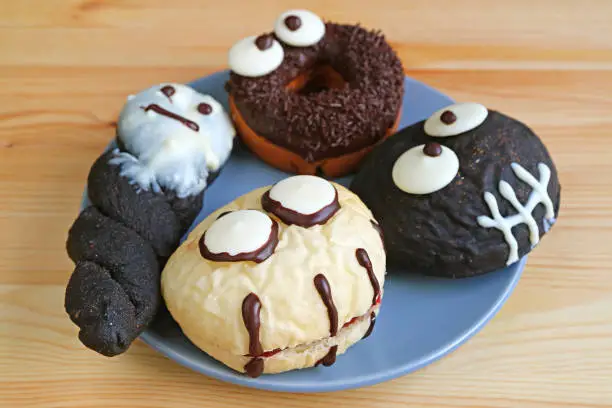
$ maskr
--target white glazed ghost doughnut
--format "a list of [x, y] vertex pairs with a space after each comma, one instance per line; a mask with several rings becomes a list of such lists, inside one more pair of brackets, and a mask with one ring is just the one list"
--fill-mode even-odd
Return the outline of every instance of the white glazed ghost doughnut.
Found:
[[392, 170], [392, 177], [395, 184], [401, 190], [410, 194], [430, 194], [443, 188], [451, 182], [455, 177], [459, 168], [459, 161], [457, 155], [449, 148], [436, 143], [427, 143], [429, 144], [416, 146], [403, 153], [396, 161]]
[[228, 64], [231, 70], [240, 75], [248, 77], [258, 77], [266, 75], [274, 71], [281, 65], [284, 58], [284, 52], [282, 46], [270, 35], [263, 35], [259, 36], [251, 36], [243, 39], [234, 44], [230, 49], [228, 55]]
[[179, 84], [161, 84], [129, 97], [119, 117], [117, 135], [128, 152], [117, 152], [110, 164], [121, 165], [121, 173], [142, 190], [159, 192], [163, 189], [173, 190], [180, 198], [200, 193], [206, 186], [207, 178], [210, 172], [217, 171], [229, 156], [232, 149], [235, 132], [231, 120], [221, 105], [212, 97], [198, 92], [188, 86]]
[[486, 119], [488, 115], [488, 109], [483, 105], [476, 103], [457, 103], [441, 109], [432, 114], [425, 122], [424, 126], [424, 130], [427, 135], [435, 137], [444, 137], [455, 136], [465, 132], [470, 131], [481, 125]]
[[[268, 212], [278, 225], [277, 242], [264, 261], [220, 259], [216, 262], [204, 256], [207, 234], [228, 216], [245, 210], [266, 213], [263, 202], [271, 186], [254, 190], [212, 213], [196, 227], [168, 261], [161, 278], [163, 296], [169, 311], [190, 340], [209, 355], [236, 370], [254, 376], [264, 373], [275, 373], [322, 364], [331, 365], [336, 357], [369, 333], [379, 309], [384, 287], [386, 258], [381, 237], [370, 212], [357, 196], [344, 187], [321, 180], [332, 188], [337, 206], [333, 216], [322, 224], [305, 227], [295, 224], [289, 225]], [[257, 243], [235, 251], [255, 248], [270, 230], [269, 224], [264, 223]], [[304, 207], [317, 208], [322, 202], [316, 197], [310, 196], [314, 203]], [[230, 225], [239, 219], [227, 219]]]
[[280, 15], [277, 19], [274, 26], [274, 31], [276, 35], [280, 40], [288, 45], [296, 47], [304, 47], [311, 46], [319, 42], [325, 34], [325, 25], [323, 21], [319, 16], [312, 12], [307, 10], [288, 10]]

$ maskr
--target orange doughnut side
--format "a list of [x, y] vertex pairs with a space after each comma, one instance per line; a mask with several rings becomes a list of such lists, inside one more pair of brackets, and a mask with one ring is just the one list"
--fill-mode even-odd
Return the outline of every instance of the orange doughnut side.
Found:
[[[249, 148], [253, 152], [266, 163], [285, 172], [312, 175], [316, 174], [319, 167], [323, 174], [329, 177], [340, 177], [355, 171], [365, 156], [374, 148], [376, 144], [351, 153], [310, 163], [295, 153], [285, 148], [279, 146], [259, 135], [249, 127], [235, 105], [233, 98], [230, 94], [229, 99], [230, 112], [238, 133], [243, 141]], [[385, 135], [377, 144], [381, 142], [395, 132], [399, 124], [401, 112], [401, 107], [397, 117], [392, 127], [388, 129]], [[295, 79], [299, 83], [305, 83], [307, 79]]]

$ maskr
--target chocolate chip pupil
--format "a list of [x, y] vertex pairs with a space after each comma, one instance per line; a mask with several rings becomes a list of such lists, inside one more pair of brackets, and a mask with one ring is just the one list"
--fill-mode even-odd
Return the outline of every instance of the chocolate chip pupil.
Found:
[[258, 36], [255, 41], [255, 44], [259, 50], [263, 51], [272, 47], [273, 43], [273, 39], [272, 35], [267, 34], [263, 34], [263, 35]]
[[289, 30], [294, 31], [298, 30], [301, 26], [302, 24], [301, 19], [297, 16], [293, 15], [289, 15], [291, 16], [286, 17], [284, 21], [285, 24]]
[[447, 110], [441, 114], [440, 119], [443, 123], [449, 125], [453, 123], [457, 120], [457, 119], [456, 115], [451, 111]]
[[442, 152], [442, 148], [441, 145], [435, 142], [430, 142], [426, 144], [425, 145], [423, 149], [424, 154], [431, 157], [435, 157], [440, 156]]
[[201, 114], [208, 115], [211, 113], [212, 113], [212, 107], [210, 104], [206, 103], [200, 103], [197, 108], [197, 109]]

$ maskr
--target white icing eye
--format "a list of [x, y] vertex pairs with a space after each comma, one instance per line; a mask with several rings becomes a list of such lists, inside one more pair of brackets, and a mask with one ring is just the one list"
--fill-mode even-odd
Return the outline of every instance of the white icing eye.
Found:
[[433, 141], [424, 145], [420, 145], [412, 148], [403, 153], [396, 161], [392, 170], [392, 177], [394, 182], [398, 188], [407, 193], [414, 194], [427, 194], [432, 193], [441, 189], [448, 185], [453, 180], [459, 169], [459, 161], [457, 156], [454, 151]]
[[325, 25], [323, 21], [320, 17], [308, 10], [289, 10], [280, 15], [275, 22], [274, 32], [279, 39], [290, 46], [301, 47], [311, 46], [319, 42], [325, 33]]
[[282, 63], [284, 56], [284, 52], [282, 46], [270, 34], [266, 34], [259, 36], [251, 36], [243, 39], [234, 44], [229, 51], [228, 58], [229, 66], [231, 70], [240, 75], [248, 77], [257, 77], [266, 75], [277, 69]]
[[454, 136], [474, 129], [483, 123], [488, 115], [488, 109], [483, 105], [476, 103], [458, 103], [446, 107], [437, 111], [427, 119], [424, 125], [424, 130], [427, 135], [435, 137], [445, 137]]
[[288, 225], [296, 225], [307, 228], [316, 225], [325, 224], [340, 208], [335, 187], [328, 181], [319, 177], [307, 175], [300, 175], [281, 180], [262, 196], [262, 207], [267, 211], [275, 215]]
[[306, 215], [313, 214], [332, 203], [336, 197], [336, 191], [332, 184], [323, 178], [307, 175], [300, 175], [287, 178], [279, 182], [270, 189], [270, 198], [278, 202], [285, 208]]
[[217, 219], [206, 232], [204, 236], [204, 243], [209, 252], [213, 254], [227, 254], [231, 256], [256, 252], [267, 244], [270, 239], [274, 223], [268, 215], [262, 212], [255, 210], [242, 210], [229, 213]]

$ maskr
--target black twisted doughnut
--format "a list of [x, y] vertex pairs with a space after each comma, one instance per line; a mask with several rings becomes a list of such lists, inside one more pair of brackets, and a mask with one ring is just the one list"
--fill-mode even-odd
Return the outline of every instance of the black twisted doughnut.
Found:
[[[148, 191], [139, 191], [124, 177], [120, 175], [120, 166], [108, 164], [113, 152], [106, 152], [99, 157], [93, 165], [88, 176], [88, 192], [92, 205], [83, 210], [70, 229], [67, 244], [67, 252], [76, 265], [66, 288], [65, 308], [71, 319], [80, 328], [79, 339], [87, 347], [107, 356], [113, 356], [126, 351], [129, 346], [152, 321], [161, 303], [160, 286], [160, 273], [167, 259], [177, 247], [182, 236], [187, 230], [201, 209], [203, 193], [183, 198], [176, 197], [173, 192], [155, 193]], [[209, 184], [216, 175], [209, 177]]]

